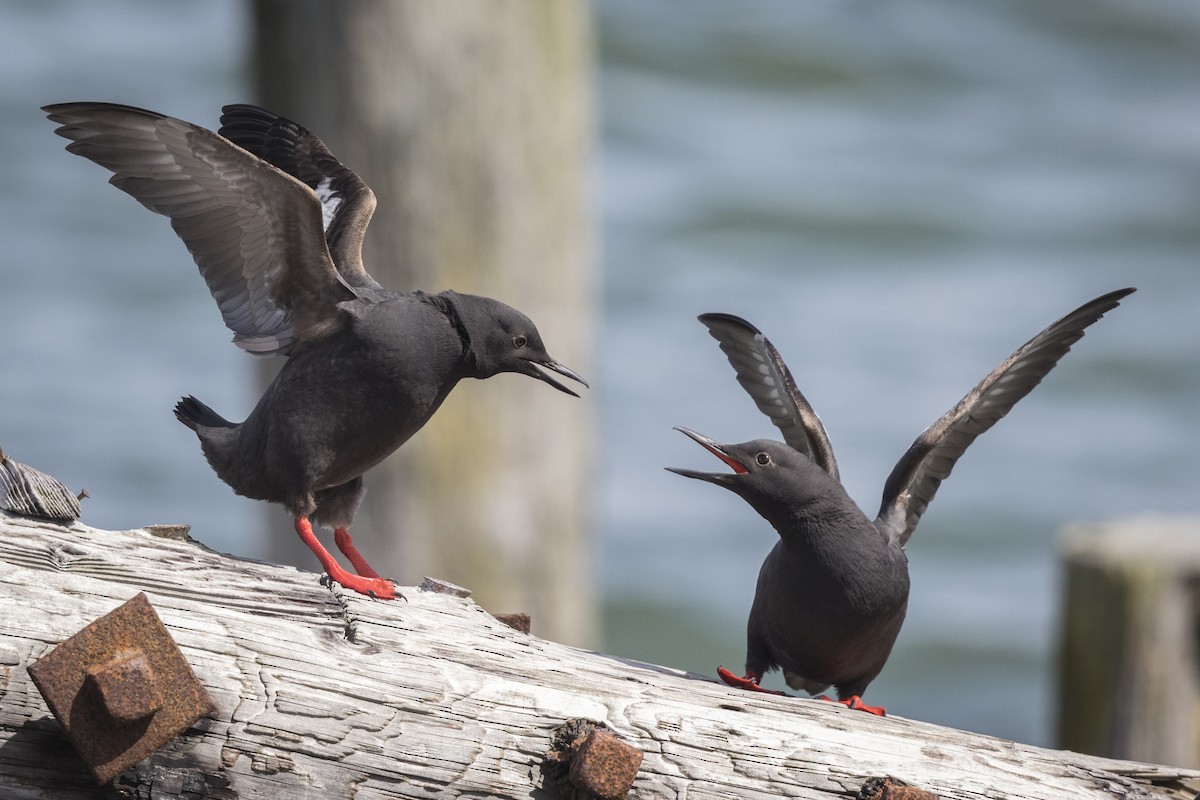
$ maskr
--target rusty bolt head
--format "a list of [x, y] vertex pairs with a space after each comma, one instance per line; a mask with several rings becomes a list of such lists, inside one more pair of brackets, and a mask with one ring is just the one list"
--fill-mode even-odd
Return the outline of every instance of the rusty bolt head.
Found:
[[908, 784], [902, 781], [889, 777], [876, 777], [865, 782], [857, 795], [857, 800], [938, 800], [938, 795]]
[[569, 779], [574, 786], [602, 800], [623, 800], [631, 789], [644, 755], [636, 748], [623, 742], [609, 731], [597, 728], [590, 732], [575, 754], [570, 766]]
[[66, 734], [99, 783], [105, 783], [143, 759], [212, 710], [212, 702], [143, 592], [100, 618], [27, 667], [28, 673]]
[[150, 716], [162, 707], [162, 697], [152, 668], [141, 649], [137, 649], [120, 655], [101, 665], [91, 666], [87, 669], [87, 682], [110, 717], [118, 724], [126, 725]]
[[542, 764], [542, 772], [549, 785], [555, 786], [563, 800], [623, 800], [632, 787], [643, 757], [638, 749], [623, 742], [607, 729], [606, 723], [575, 717], [552, 731], [550, 748]]

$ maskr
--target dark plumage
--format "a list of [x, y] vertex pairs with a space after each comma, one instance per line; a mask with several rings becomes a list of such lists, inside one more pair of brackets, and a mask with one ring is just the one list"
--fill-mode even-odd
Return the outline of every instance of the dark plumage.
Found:
[[[221, 134], [150, 111], [105, 103], [69, 103], [44, 107], [60, 135], [73, 141], [67, 149], [114, 172], [110, 182], [153, 211], [165, 215], [194, 258], [238, 346], [255, 356], [284, 355], [289, 359], [243, 424], [230, 423], [192, 396], [184, 399], [174, 409], [179, 420], [197, 433], [205, 456], [220, 478], [241, 495], [284, 505], [296, 518], [296, 530], [338, 584], [380, 597], [394, 597], [392, 582], [381, 579], [355, 550], [347, 530], [363, 495], [362, 474], [400, 446], [428, 421], [454, 386], [464, 378], [487, 378], [502, 372], [524, 373], [575, 396], [544, 369], [587, 385], [582, 378], [549, 356], [533, 323], [519, 311], [490, 298], [454, 293], [399, 292], [382, 288], [363, 268], [360, 247], [376, 201], [369, 187], [334, 157], [319, 138], [295, 123], [251, 105], [226, 106]], [[345, 572], [313, 535], [310, 520], [336, 528], [335, 540], [359, 574]]]
[[1089, 327], [1135, 289], [1123, 289], [1095, 299], [1048, 327], [1006, 359], [945, 415], [923, 432], [898, 462], [886, 482], [878, 516], [871, 521], [848, 496], [840, 482], [832, 449], [820, 420], [799, 390], [778, 352], [760, 331], [743, 319], [722, 313], [699, 316], [726, 354], [744, 388], [783, 434], [787, 444], [764, 439], [728, 446], [686, 429], [679, 429], [726, 463], [733, 473], [708, 473], [669, 468], [678, 474], [711, 482], [735, 492], [776, 528], [780, 538], [762, 565], [747, 628], [746, 677], [738, 678], [722, 668], [720, 675], [729, 684], [755, 690], [766, 671], [781, 667], [789, 686], [816, 694], [832, 684], [844, 704], [882, 714], [882, 709], [863, 705], [859, 697], [883, 668], [904, 620], [910, 586], [904, 546], [939, 487], [969, 445], [1035, 387]]

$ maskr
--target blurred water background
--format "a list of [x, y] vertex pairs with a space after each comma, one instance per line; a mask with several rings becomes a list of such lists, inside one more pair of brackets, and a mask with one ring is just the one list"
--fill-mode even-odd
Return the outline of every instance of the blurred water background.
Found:
[[[734, 495], [668, 474], [662, 466], [720, 467], [670, 427], [683, 424], [728, 442], [773, 435], [694, 316], [709, 310], [747, 316], [773, 339], [829, 430], [848, 490], [873, 516], [885, 476], [912, 439], [1012, 350], [1054, 319], [1097, 294], [1131, 284], [1141, 291], [1094, 328], [1050, 378], [965, 456], [908, 544], [914, 584], [908, 620], [892, 660], [867, 697], [897, 714], [1037, 743], [1052, 742], [1054, 638], [1059, 588], [1055, 535], [1070, 520], [1197, 512], [1200, 378], [1200, 6], [1189, 0], [790, 2], [783, 0], [674, 3], [600, 0], [594, 4], [598, 53], [597, 212], [602, 216], [604, 311], [591, 397], [601, 412], [596, 558], [605, 601], [606, 651], [711, 674], [718, 663], [741, 668], [744, 624], [759, 564], [775, 533]], [[0, 447], [90, 494], [83, 521], [103, 529], [187, 521], [198, 539], [219, 550], [261, 557], [261, 510], [220, 484], [170, 410], [180, 394], [193, 393], [236, 420], [255, 402], [251, 361], [235, 348], [190, 260], [166, 223], [107, 185], [103, 171], [65, 154], [38, 106], [81, 98], [126, 102], [215, 127], [221, 104], [250, 98], [248, 9], [233, 0], [57, 2], [6, 2], [0, 12], [0, 134], [5, 160], [0, 186]]]

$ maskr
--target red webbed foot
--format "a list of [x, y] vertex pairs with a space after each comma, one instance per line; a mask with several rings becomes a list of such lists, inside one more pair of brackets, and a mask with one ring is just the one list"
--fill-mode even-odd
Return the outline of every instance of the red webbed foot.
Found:
[[722, 666], [718, 668], [717, 673], [721, 680], [731, 687], [775, 695], [786, 696], [783, 692], [766, 689], [760, 686], [762, 676], [750, 671], [745, 677], [739, 677]]
[[346, 588], [378, 600], [392, 600], [403, 596], [398, 594], [394, 584], [390, 579], [376, 578], [370, 578], [359, 575], [355, 575], [338, 567], [334, 572], [327, 571], [332, 581]]
[[853, 695], [849, 697], [839, 699], [835, 701], [824, 695], [819, 695], [816, 699], [839, 703], [850, 709], [863, 711], [881, 717], [886, 716], [885, 708], [880, 706], [871, 706], [863, 703], [859, 695]]
[[[320, 544], [312, 530], [311, 523], [305, 517], [298, 517], [295, 521], [296, 532], [318, 559], [332, 581], [346, 588], [376, 599], [390, 600], [398, 597], [393, 581], [378, 577], [372, 569], [370, 576], [352, 574], [342, 568], [328, 551]], [[366, 566], [364, 560], [361, 565]]]

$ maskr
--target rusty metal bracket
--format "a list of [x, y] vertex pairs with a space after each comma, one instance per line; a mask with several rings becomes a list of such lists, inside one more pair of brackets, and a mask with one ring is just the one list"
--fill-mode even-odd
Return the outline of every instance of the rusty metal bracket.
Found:
[[517, 613], [499, 614], [493, 615], [495, 619], [515, 630], [522, 633], [530, 633], [531, 629], [531, 617], [529, 613], [525, 612], [515, 612]]
[[93, 622], [27, 668], [31, 678], [83, 761], [87, 764], [98, 783], [106, 783], [159, 748], [214, 709], [213, 704], [143, 592]]

